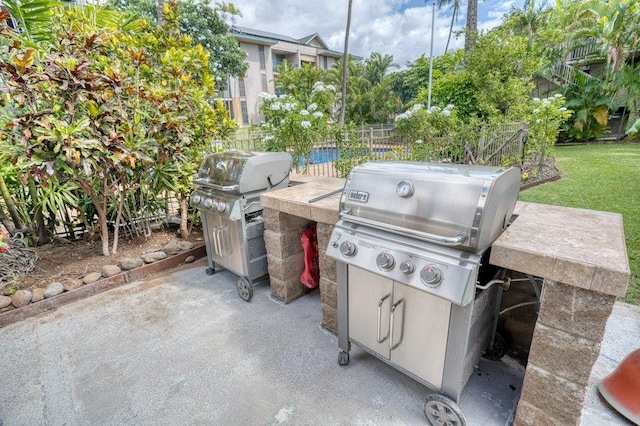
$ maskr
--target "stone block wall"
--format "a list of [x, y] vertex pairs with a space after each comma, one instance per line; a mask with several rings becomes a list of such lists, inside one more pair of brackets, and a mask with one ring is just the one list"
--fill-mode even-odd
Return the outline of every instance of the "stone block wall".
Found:
[[263, 214], [265, 225], [264, 238], [267, 251], [268, 269], [273, 297], [283, 302], [288, 303], [305, 294], [309, 289], [300, 283], [300, 274], [304, 267], [304, 259], [301, 244], [301, 236], [305, 229], [314, 222], [307, 219], [264, 207]]
[[317, 226], [318, 244], [320, 267], [320, 286], [322, 309], [323, 317], [322, 326], [332, 332], [337, 334], [337, 296], [336, 261], [325, 254], [334, 226], [318, 222]]
[[600, 351], [600, 346], [604, 333], [607, 320], [612, 311], [616, 297], [554, 281], [546, 280], [543, 289], [540, 312], [535, 328], [532, 342], [521, 396], [514, 425], [575, 425], [579, 423], [589, 377]]

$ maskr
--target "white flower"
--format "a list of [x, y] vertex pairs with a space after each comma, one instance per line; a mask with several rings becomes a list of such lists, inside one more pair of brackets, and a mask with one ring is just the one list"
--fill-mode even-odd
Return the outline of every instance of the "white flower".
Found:
[[445, 117], [449, 117], [451, 115], [451, 111], [447, 109], [444, 109], [446, 110], [442, 110], [444, 111], [442, 112]]
[[540, 98], [534, 97], [533, 100], [535, 102], [539, 102], [540, 100]]
[[539, 113], [541, 111], [537, 108], [533, 110], [532, 113], [535, 114]]
[[421, 139], [419, 139], [414, 142], [417, 144], [422, 144], [425, 142]]
[[321, 118], [323, 117], [323, 113], [319, 111], [314, 111], [316, 112], [313, 112], [312, 116], [315, 118]]
[[554, 96], [554, 98], [559, 98], [563, 96], [559, 93], [556, 93]]
[[269, 106], [270, 110], [275, 111], [279, 111], [281, 108], [281, 104], [279, 102], [275, 102]]
[[311, 123], [308, 121], [303, 121], [300, 123], [302, 128], [307, 129], [311, 127]]
[[454, 105], [452, 104], [448, 104], [445, 108], [445, 109], [450, 110], [454, 108]]
[[265, 142], [268, 142], [275, 139], [273, 135], [268, 135], [263, 138], [264, 143]]
[[309, 115], [309, 112], [306, 110], [304, 109], [300, 111], [300, 115], [305, 116]]
[[559, 111], [563, 112], [567, 111], [567, 108], [563, 107], [562, 107], [558, 109], [560, 110]]
[[315, 102], [311, 104], [307, 107], [307, 110], [312, 112], [316, 110], [318, 106], [317, 105]]
[[541, 123], [542, 120], [541, 119], [537, 119], [536, 122], [537, 123]]

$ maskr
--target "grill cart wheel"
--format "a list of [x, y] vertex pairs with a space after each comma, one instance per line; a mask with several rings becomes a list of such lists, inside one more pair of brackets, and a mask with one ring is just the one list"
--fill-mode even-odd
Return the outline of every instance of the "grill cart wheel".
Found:
[[466, 419], [459, 407], [452, 399], [440, 394], [431, 394], [427, 396], [424, 406], [424, 413], [430, 425], [437, 426], [441, 425], [454, 426], [466, 426]]
[[253, 295], [253, 289], [252, 285], [249, 280], [243, 277], [237, 279], [236, 285], [237, 291], [241, 299], [248, 302], [252, 299]]
[[207, 275], [214, 275], [215, 271], [215, 269], [210, 267], [208, 267], [205, 271]]
[[344, 366], [348, 365], [349, 363], [349, 353], [344, 351], [340, 351], [342, 352], [339, 352], [339, 359], [338, 361], [339, 365]]

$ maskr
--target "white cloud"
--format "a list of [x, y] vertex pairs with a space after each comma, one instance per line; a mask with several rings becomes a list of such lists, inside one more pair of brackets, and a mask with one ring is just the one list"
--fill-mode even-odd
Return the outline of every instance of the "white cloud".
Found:
[[[431, 3], [413, 0], [353, 0], [351, 30], [349, 41], [349, 52], [367, 59], [372, 52], [394, 55], [394, 62], [404, 67], [408, 61], [413, 61], [422, 55], [428, 56], [431, 38]], [[347, 0], [326, 0], [322, 2], [313, 2], [306, 0], [233, 0], [234, 5], [242, 12], [243, 16], [236, 19], [236, 24], [247, 27], [299, 38], [318, 32], [332, 50], [342, 52], [347, 16]], [[515, 0], [488, 0], [479, 4], [479, 29], [488, 29], [501, 23], [502, 15], [511, 9]], [[434, 55], [441, 55], [444, 51], [451, 21], [451, 6], [444, 6], [440, 9], [436, 8], [434, 43], [433, 49]], [[462, 2], [458, 20], [454, 24], [454, 32], [463, 28], [466, 11], [466, 2]], [[463, 36], [456, 39], [454, 34], [451, 40], [449, 49], [462, 48], [464, 43]]]

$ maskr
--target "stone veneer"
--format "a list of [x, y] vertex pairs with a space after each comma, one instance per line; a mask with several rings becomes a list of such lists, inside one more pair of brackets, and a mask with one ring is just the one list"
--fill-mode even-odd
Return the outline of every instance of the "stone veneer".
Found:
[[337, 333], [337, 290], [335, 261], [327, 256], [325, 252], [334, 225], [338, 220], [338, 205], [340, 194], [335, 194], [312, 203], [308, 200], [342, 189], [345, 181], [341, 179], [296, 175], [292, 175], [293, 185], [285, 189], [266, 193], [261, 196], [265, 226], [264, 238], [267, 251], [268, 267], [273, 297], [287, 304], [309, 291], [300, 282], [299, 276], [304, 266], [303, 254], [300, 239], [303, 231], [311, 224], [315, 223], [317, 227], [318, 246], [320, 269], [320, 290], [323, 316], [322, 327]]
[[544, 282], [538, 318], [534, 331], [521, 395], [514, 425], [579, 425], [590, 374], [599, 354], [606, 323], [612, 311], [616, 297], [625, 295], [630, 274], [621, 218], [618, 214], [529, 203], [519, 203], [515, 212], [520, 215], [492, 246], [490, 262], [495, 265], [544, 278]]
[[[621, 218], [618, 214], [519, 202], [516, 208], [517, 219], [493, 244], [490, 260], [492, 264], [543, 278], [544, 282], [538, 318], [535, 328], [520, 400], [514, 425], [574, 425], [579, 423], [589, 376], [598, 356], [606, 324], [616, 298], [625, 294], [630, 274]], [[265, 235], [273, 296], [287, 303], [305, 294], [306, 288], [298, 281], [303, 265], [300, 235], [309, 223], [317, 223], [320, 258], [320, 287], [324, 327], [336, 333], [337, 327], [337, 291], [335, 262], [325, 254], [333, 226], [338, 220], [338, 194], [310, 203], [311, 199], [344, 187], [343, 179], [293, 175], [294, 186], [262, 195], [265, 220]]]

